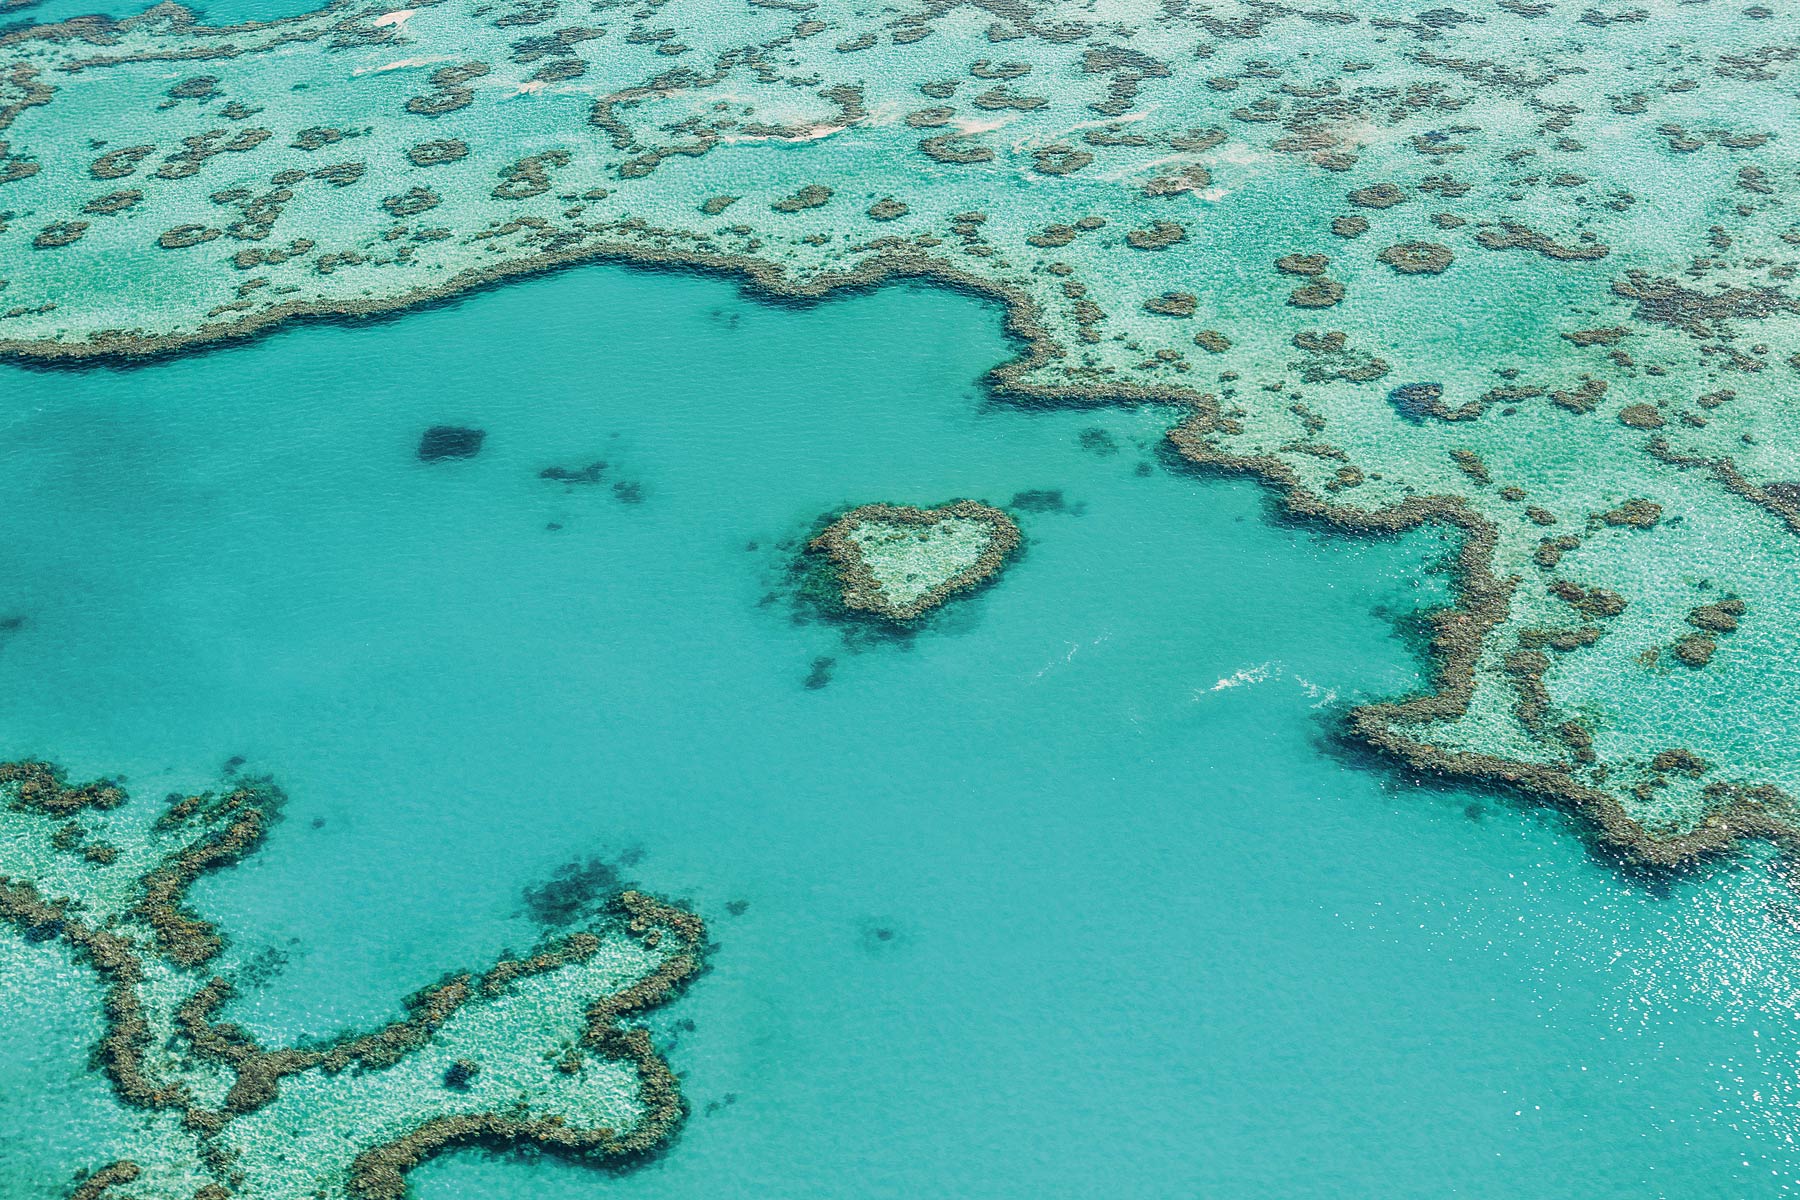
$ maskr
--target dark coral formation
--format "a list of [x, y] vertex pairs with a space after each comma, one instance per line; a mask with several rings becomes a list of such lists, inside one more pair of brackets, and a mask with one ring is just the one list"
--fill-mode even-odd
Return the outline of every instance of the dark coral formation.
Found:
[[822, 185], [813, 184], [802, 188], [792, 194], [774, 202], [771, 207], [774, 211], [786, 213], [797, 212], [822, 206], [829, 201], [833, 193], [831, 189]]
[[414, 186], [403, 193], [383, 198], [382, 207], [392, 215], [398, 217], [404, 217], [418, 215], [441, 204], [441, 197], [429, 188]]
[[1134, 249], [1150, 251], [1164, 250], [1186, 240], [1185, 228], [1176, 222], [1166, 221], [1157, 221], [1146, 227], [1128, 231], [1125, 243]]
[[1145, 310], [1155, 314], [1174, 317], [1191, 317], [1197, 308], [1198, 297], [1192, 293], [1182, 292], [1168, 292], [1145, 301], [1144, 306]]
[[55, 222], [43, 228], [34, 239], [34, 247], [38, 249], [58, 248], [70, 245], [81, 239], [89, 226], [89, 222], [81, 221]]
[[141, 190], [127, 189], [113, 192], [89, 201], [82, 209], [83, 213], [93, 215], [109, 215], [129, 209], [141, 201], [144, 194]]
[[404, 107], [408, 112], [427, 117], [438, 117], [465, 107], [473, 102], [474, 94], [468, 83], [490, 73], [491, 67], [483, 62], [469, 62], [461, 65], [440, 67], [429, 76], [434, 92], [409, 99]]
[[1437, 243], [1413, 242], [1389, 246], [1378, 253], [1377, 258], [1400, 274], [1440, 274], [1450, 266], [1453, 260], [1453, 255], [1449, 248]]
[[448, 459], [473, 457], [480, 452], [487, 433], [481, 429], [459, 426], [441, 425], [428, 428], [421, 436], [416, 455], [421, 461], [432, 462]]
[[89, 169], [91, 175], [97, 180], [111, 180], [126, 177], [134, 173], [141, 162], [156, 150], [155, 145], [135, 145], [109, 151], [93, 161]]
[[58, 766], [43, 761], [24, 760], [0, 763], [0, 788], [10, 787], [12, 806], [51, 815], [69, 816], [86, 809], [113, 809], [125, 802], [127, 796], [123, 788], [113, 781], [100, 780], [73, 787], [66, 782], [66, 773]]
[[421, 142], [408, 149], [407, 158], [414, 166], [426, 167], [451, 163], [466, 157], [469, 152], [467, 144], [460, 139], [443, 139]]

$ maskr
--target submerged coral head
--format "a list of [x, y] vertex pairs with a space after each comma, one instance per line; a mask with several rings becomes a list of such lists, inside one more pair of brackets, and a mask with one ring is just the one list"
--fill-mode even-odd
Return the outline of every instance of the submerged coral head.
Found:
[[1443, 389], [1442, 384], [1430, 382], [1419, 382], [1399, 386], [1391, 390], [1388, 395], [1389, 402], [1402, 417], [1415, 423], [1422, 423], [1427, 417], [1435, 414], [1441, 404]]
[[460, 426], [440, 425], [427, 429], [421, 436], [417, 452], [420, 461], [431, 462], [453, 458], [469, 458], [479, 453], [487, 433], [480, 429]]

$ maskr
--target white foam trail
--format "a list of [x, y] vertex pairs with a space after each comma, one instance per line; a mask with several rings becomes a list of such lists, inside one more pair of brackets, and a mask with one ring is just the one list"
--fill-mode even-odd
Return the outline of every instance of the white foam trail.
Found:
[[1214, 693], [1250, 684], [1265, 682], [1275, 668], [1272, 663], [1266, 662], [1254, 666], [1241, 669], [1232, 675], [1218, 680], [1209, 688], [1202, 691], [1196, 689], [1195, 696], [1196, 700], [1209, 693]]
[[459, 56], [449, 55], [436, 56], [397, 60], [374, 67], [357, 68], [352, 74], [358, 76], [424, 66], [438, 63], [459, 61]]

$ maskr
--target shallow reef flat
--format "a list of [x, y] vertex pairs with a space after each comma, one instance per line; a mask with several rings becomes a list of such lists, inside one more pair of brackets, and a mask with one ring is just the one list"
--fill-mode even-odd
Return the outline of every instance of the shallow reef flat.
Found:
[[450, 973], [406, 999], [404, 1017], [380, 1028], [313, 1044], [269, 1048], [225, 1016], [234, 985], [209, 969], [223, 947], [223, 935], [186, 905], [191, 884], [256, 852], [280, 813], [281, 793], [267, 780], [234, 778], [223, 791], [171, 796], [163, 806], [133, 802], [111, 781], [73, 786], [49, 763], [0, 763], [0, 935], [65, 963], [72, 1008], [97, 978], [104, 995], [105, 1034], [93, 1055], [120, 1100], [143, 1113], [112, 1157], [71, 1182], [69, 1194], [81, 1200], [150, 1196], [222, 1200], [234, 1194], [279, 1200], [324, 1196], [400, 1200], [411, 1169], [447, 1148], [530, 1146], [600, 1162], [638, 1160], [660, 1147], [685, 1115], [678, 1082], [633, 1016], [670, 998], [700, 969], [706, 932], [699, 917], [635, 891], [622, 892], [608, 924], [573, 933], [480, 971]]
[[376, 313], [564, 263], [602, 258], [736, 271], [772, 293], [803, 298], [895, 277], [929, 278], [1001, 299], [1023, 351], [992, 377], [999, 393], [1038, 402], [1180, 404], [1170, 455], [1193, 468], [1256, 472], [1300, 515], [1376, 535], [1428, 523], [1461, 531], [1456, 607], [1436, 619], [1434, 689], [1354, 713], [1356, 733], [1421, 769], [1511, 784], [1582, 811], [1611, 846], [1648, 862], [1677, 863], [1752, 835], [1793, 841], [1800, 760], [1786, 729], [1797, 674], [1789, 648], [1800, 613], [1800, 419], [1787, 399], [1800, 371], [1800, 231], [1785, 206], [1800, 177], [1791, 101], [1800, 73], [1800, 17], [1760, 5], [1658, 1], [1622, 7], [1511, 0], [1406, 12], [1387, 4], [929, 3], [871, 12], [836, 1], [451, 0], [393, 11], [351, 3], [268, 24], [208, 30], [171, 5], [122, 22], [90, 17], [0, 37], [1, 349], [14, 357], [72, 361], [152, 355], [246, 334], [298, 315]]

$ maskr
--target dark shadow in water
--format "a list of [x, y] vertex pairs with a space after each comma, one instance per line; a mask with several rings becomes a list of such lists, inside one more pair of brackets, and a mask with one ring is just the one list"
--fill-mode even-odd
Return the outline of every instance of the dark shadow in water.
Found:
[[1086, 509], [1086, 502], [1069, 503], [1062, 489], [1030, 489], [1015, 493], [1005, 506], [1008, 511], [1016, 513], [1081, 515]]
[[573, 860], [561, 866], [542, 882], [525, 886], [521, 891], [522, 914], [545, 929], [558, 929], [594, 919], [609, 908], [615, 897], [634, 886], [627, 873], [643, 861], [644, 851], [634, 847], [621, 852], [610, 860], [597, 857]]
[[866, 953], [873, 956], [884, 956], [903, 950], [909, 943], [910, 937], [903, 933], [891, 919], [884, 917], [866, 917], [859, 922], [858, 935], [858, 945]]
[[837, 659], [827, 656], [820, 656], [813, 659], [810, 671], [802, 685], [808, 690], [820, 690], [829, 685]]

